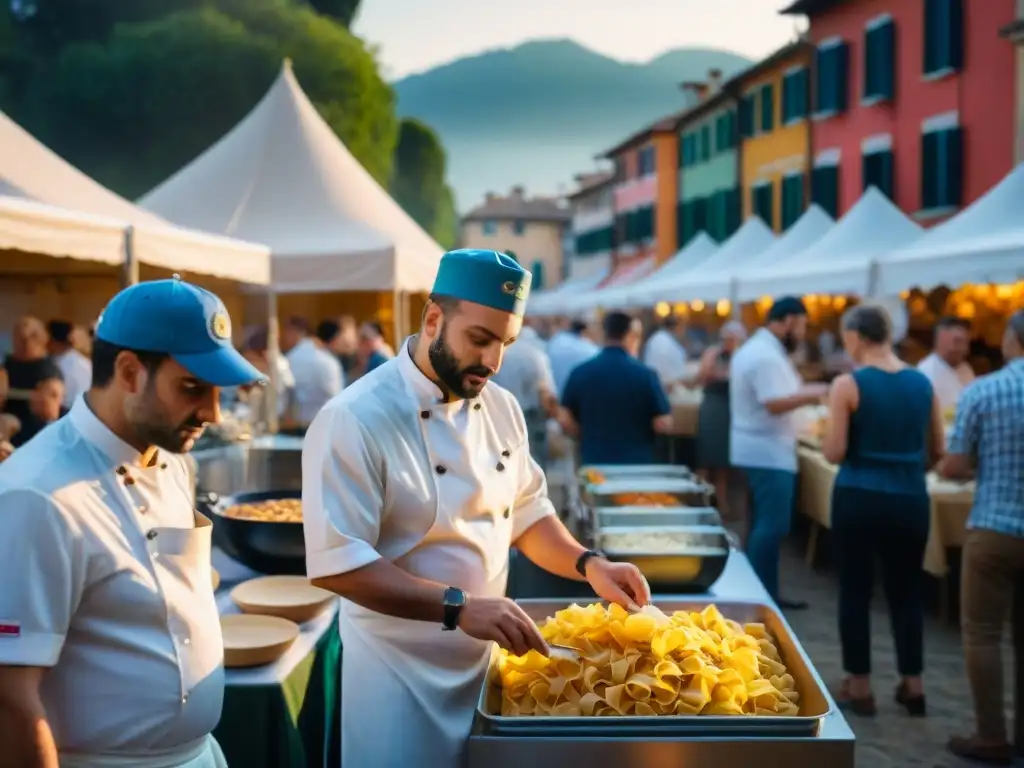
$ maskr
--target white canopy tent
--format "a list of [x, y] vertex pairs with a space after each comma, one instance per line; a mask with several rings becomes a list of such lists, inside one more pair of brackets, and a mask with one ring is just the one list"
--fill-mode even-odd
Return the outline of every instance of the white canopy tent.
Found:
[[775, 266], [745, 273], [739, 278], [736, 295], [739, 301], [750, 301], [763, 296], [777, 297], [785, 295], [836, 294], [874, 295], [873, 276], [875, 263], [885, 253], [908, 244], [921, 236], [922, 229], [907, 217], [877, 188], [871, 186], [853, 207], [820, 239]]
[[776, 237], [770, 228], [757, 216], [752, 216], [706, 261], [662, 283], [657, 289], [660, 300], [675, 302], [702, 300], [716, 300], [729, 298], [732, 276], [735, 270], [753, 261], [776, 242]]
[[[59, 157], [4, 114], [0, 113], [0, 223], [3, 249], [119, 265], [131, 260], [172, 271], [189, 272], [264, 286], [270, 281], [269, 249], [260, 245], [184, 230], [116, 195]], [[119, 232], [119, 248], [113, 249], [115, 227]]]
[[880, 293], [895, 294], [913, 287], [928, 289], [943, 285], [955, 288], [968, 283], [1010, 283], [1024, 279], [1024, 220], [1021, 216], [1024, 197], [1024, 163], [1014, 169], [997, 185], [956, 216], [928, 231], [912, 244], [885, 255], [878, 264], [878, 280]]
[[654, 273], [626, 286], [612, 288], [603, 292], [600, 298], [600, 306], [619, 307], [627, 309], [653, 307], [664, 297], [660, 287], [668, 279], [685, 272], [705, 262], [712, 257], [719, 248], [718, 243], [702, 231]]
[[567, 302], [572, 297], [594, 289], [598, 285], [607, 277], [610, 269], [606, 267], [593, 273], [571, 279], [553, 289], [531, 295], [528, 300], [526, 314], [530, 316], [562, 315], [567, 313]]
[[413, 221], [347, 150], [302, 91], [286, 59], [278, 78], [264, 97], [240, 123], [204, 153], [138, 201], [145, 207], [181, 225], [266, 243], [272, 251], [272, 285], [278, 293], [321, 293], [337, 291], [430, 291], [442, 252], [441, 247]]

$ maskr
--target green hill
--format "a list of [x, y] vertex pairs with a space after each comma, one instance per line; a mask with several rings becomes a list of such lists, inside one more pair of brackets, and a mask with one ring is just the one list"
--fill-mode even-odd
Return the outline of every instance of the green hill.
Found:
[[686, 80], [704, 80], [709, 69], [720, 68], [727, 77], [750, 65], [748, 59], [725, 51], [691, 48], [670, 51], [644, 64], [624, 63], [597, 53], [569, 40], [532, 41], [511, 49], [497, 50], [457, 60], [394, 83], [400, 115], [420, 117], [440, 133], [448, 152], [451, 178], [461, 211], [476, 205], [488, 190], [503, 192], [515, 184], [523, 184], [529, 193], [553, 193], [571, 186], [573, 174], [594, 168], [593, 156], [650, 122], [686, 105], [678, 84]]

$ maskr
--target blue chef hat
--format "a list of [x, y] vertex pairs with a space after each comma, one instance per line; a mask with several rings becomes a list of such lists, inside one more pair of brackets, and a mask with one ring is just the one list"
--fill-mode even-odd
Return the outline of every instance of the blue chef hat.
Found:
[[96, 329], [96, 338], [107, 343], [132, 350], [167, 354], [199, 380], [215, 386], [237, 386], [263, 380], [264, 376], [233, 347], [230, 318], [221, 300], [211, 292], [185, 282], [176, 276], [172, 279], [143, 282], [124, 289], [114, 297], [103, 311]]
[[433, 288], [432, 293], [459, 299], [504, 311], [520, 316], [524, 313], [533, 275], [510, 256], [494, 250], [461, 249], [448, 252], [442, 257]]

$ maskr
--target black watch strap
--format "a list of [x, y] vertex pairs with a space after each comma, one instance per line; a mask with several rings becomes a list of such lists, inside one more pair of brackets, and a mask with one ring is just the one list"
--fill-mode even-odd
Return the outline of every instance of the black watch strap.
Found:
[[586, 566], [590, 559], [594, 557], [602, 557], [601, 553], [594, 550], [588, 550], [581, 554], [576, 563], [576, 570], [582, 577], [586, 577]]
[[447, 631], [453, 631], [458, 628], [458, 623], [461, 612], [466, 602], [466, 594], [463, 590], [453, 587], [447, 587], [444, 592], [443, 601], [444, 608], [443, 617], [443, 629]]

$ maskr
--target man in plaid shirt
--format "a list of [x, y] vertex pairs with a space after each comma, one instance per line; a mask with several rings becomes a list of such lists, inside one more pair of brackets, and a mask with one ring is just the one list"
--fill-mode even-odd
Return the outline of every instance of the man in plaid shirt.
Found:
[[1011, 765], [1015, 750], [1008, 737], [1004, 713], [1004, 672], [1001, 653], [1002, 632], [1006, 615], [1011, 615], [1015, 660], [1015, 721], [1014, 742], [1018, 756], [1024, 756], [1024, 309], [1012, 315], [1003, 340], [1004, 368], [971, 384], [961, 395], [947, 453], [940, 470], [946, 477], [965, 478], [975, 475], [976, 491], [963, 553], [962, 574], [962, 631], [966, 667], [975, 707], [977, 730], [971, 737], [952, 737], [946, 746], [956, 755], [995, 765]]

